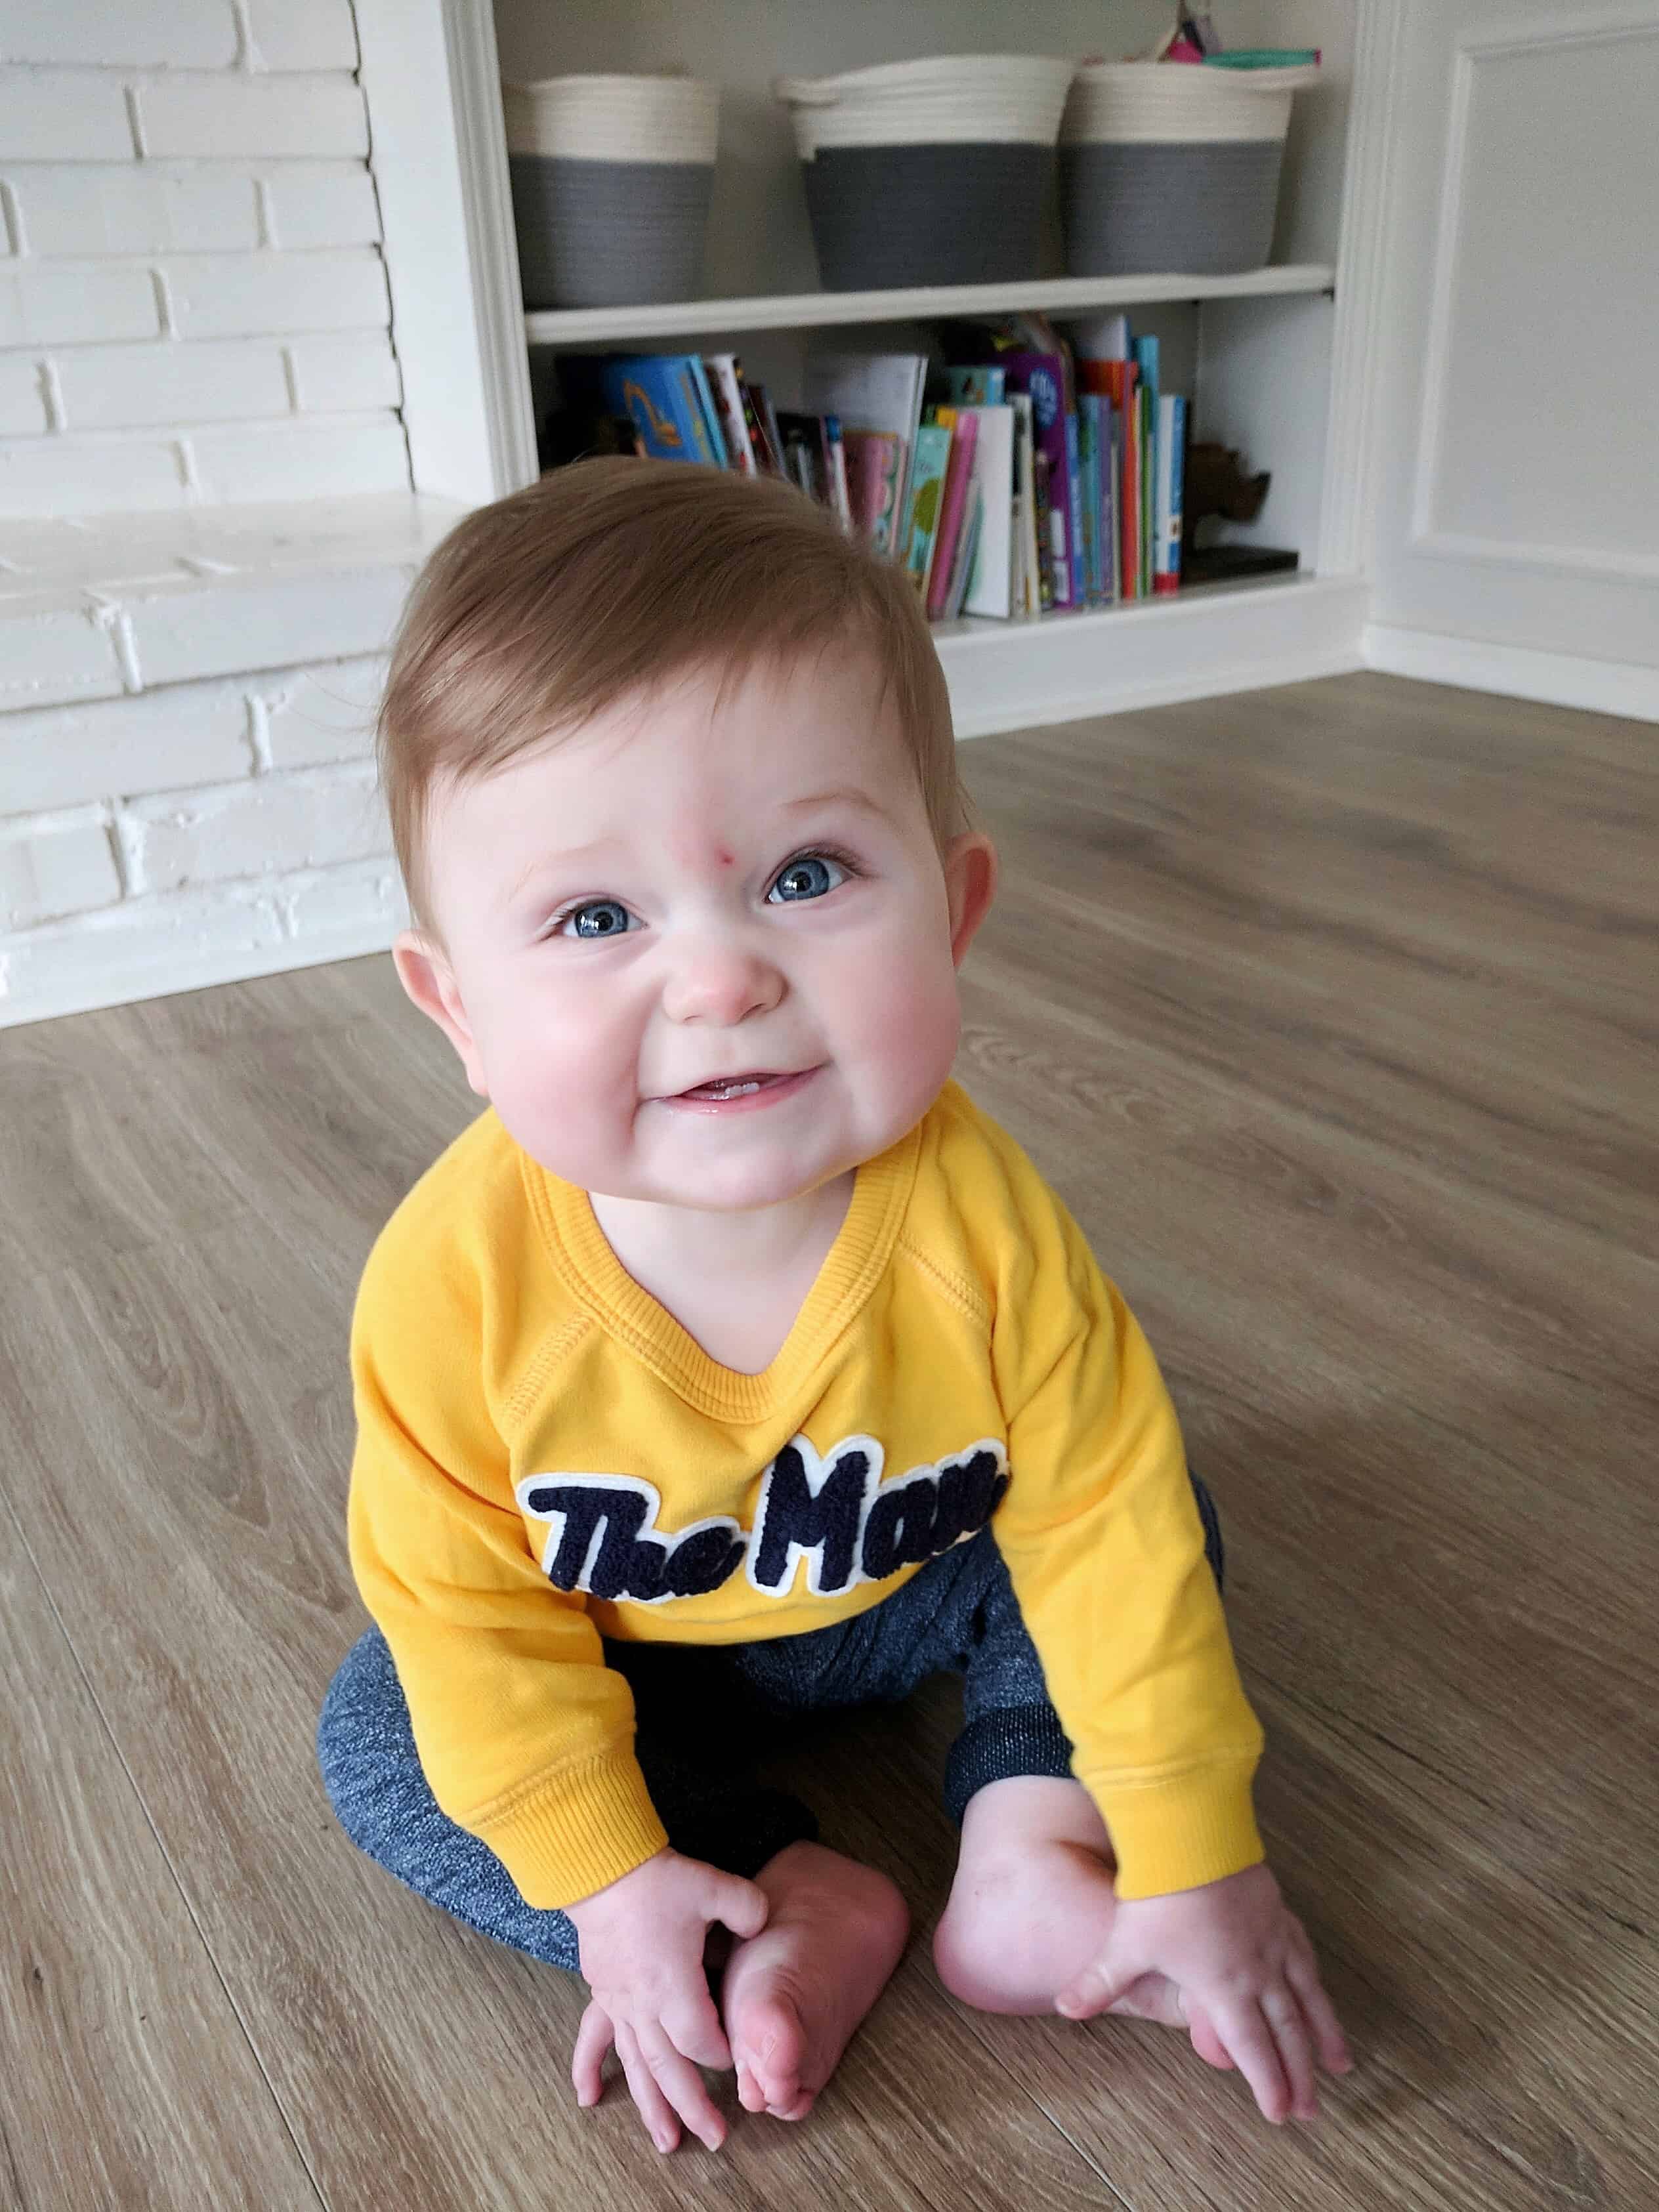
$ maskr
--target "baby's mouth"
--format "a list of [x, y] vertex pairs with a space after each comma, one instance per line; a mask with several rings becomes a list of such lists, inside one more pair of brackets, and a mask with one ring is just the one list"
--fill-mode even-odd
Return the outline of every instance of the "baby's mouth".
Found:
[[684, 1098], [720, 1101], [751, 1094], [767, 1086], [788, 1079], [786, 1074], [765, 1072], [752, 1072], [706, 1082], [674, 1095]]

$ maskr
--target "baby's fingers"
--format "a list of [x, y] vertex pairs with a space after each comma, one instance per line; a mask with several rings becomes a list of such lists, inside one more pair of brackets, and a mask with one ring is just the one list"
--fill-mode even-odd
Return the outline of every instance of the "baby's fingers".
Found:
[[589, 2002], [580, 2023], [573, 2054], [571, 2076], [579, 2105], [585, 2107], [598, 2104], [603, 2094], [603, 2063], [615, 2040], [615, 2033], [609, 2016], [596, 2002]]
[[616, 2025], [615, 2041], [634, 2101], [658, 2149], [665, 2154], [676, 2148], [680, 2140], [680, 2130], [676, 2116], [641, 2050], [633, 2029], [624, 2023]]
[[1292, 1948], [1286, 1966], [1286, 1977], [1299, 1999], [1310, 2029], [1321, 2063], [1331, 2073], [1345, 2074], [1352, 2070], [1354, 2063], [1346, 2039], [1321, 1979], [1312, 1947], [1304, 1935]]
[[641, 2025], [638, 2035], [640, 2050], [660, 2091], [679, 2117], [711, 2150], [719, 2149], [726, 2132], [724, 2119], [712, 2101], [697, 2068], [674, 2048], [660, 2022]]
[[1248, 2082], [1264, 2116], [1274, 2124], [1280, 2124], [1290, 2112], [1291, 2099], [1275, 2038], [1258, 2003], [1252, 2000], [1218, 2008], [1213, 2018], [1221, 2042]]
[[1278, 1984], [1264, 1990], [1260, 2001], [1261, 2012], [1271, 2027], [1290, 2090], [1291, 2115], [1304, 2119], [1316, 2117], [1318, 2109], [1312, 2039], [1298, 1998], [1286, 1984]]

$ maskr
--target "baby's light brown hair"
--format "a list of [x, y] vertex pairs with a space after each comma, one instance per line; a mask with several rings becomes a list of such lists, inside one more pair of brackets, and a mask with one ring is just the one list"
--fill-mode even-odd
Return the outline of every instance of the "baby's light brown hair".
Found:
[[881, 557], [790, 484], [682, 464], [612, 456], [577, 462], [465, 517], [433, 552], [416, 582], [399, 626], [379, 716], [378, 758], [398, 857], [417, 923], [430, 927], [422, 860], [434, 785], [485, 776], [531, 749], [568, 733], [626, 695], [708, 665], [738, 677], [758, 660], [838, 646], [869, 655], [909, 748], [936, 841], [942, 848], [966, 823], [945, 684], [914, 586], [897, 565]]

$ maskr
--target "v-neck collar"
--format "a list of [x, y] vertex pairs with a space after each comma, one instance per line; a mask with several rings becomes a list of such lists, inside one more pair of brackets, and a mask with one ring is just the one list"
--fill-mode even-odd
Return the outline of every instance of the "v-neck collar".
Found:
[[859, 1166], [844, 1220], [782, 1346], [769, 1365], [757, 1373], [744, 1374], [712, 1358], [674, 1316], [624, 1270], [601, 1231], [586, 1191], [558, 1178], [520, 1151], [528, 1200], [561, 1278], [583, 1310], [690, 1405], [714, 1418], [738, 1423], [760, 1421], [795, 1395], [868, 1298], [890, 1260], [914, 1185], [921, 1144], [920, 1123], [888, 1150]]

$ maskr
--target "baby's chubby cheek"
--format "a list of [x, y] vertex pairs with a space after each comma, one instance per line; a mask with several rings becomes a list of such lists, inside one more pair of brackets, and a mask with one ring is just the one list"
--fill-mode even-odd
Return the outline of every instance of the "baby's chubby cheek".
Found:
[[949, 1073], [959, 1036], [960, 1012], [955, 971], [948, 961], [871, 974], [848, 1011], [858, 1032], [855, 1056], [869, 1067], [886, 1072], [880, 1087], [886, 1094], [926, 1093], [921, 1111]]

